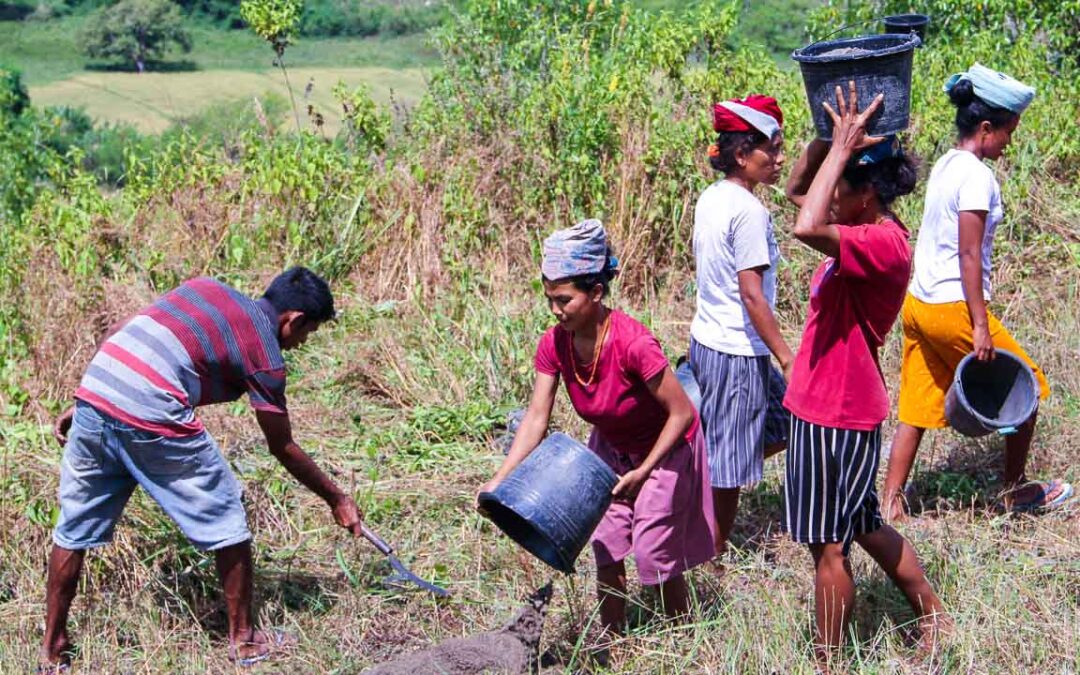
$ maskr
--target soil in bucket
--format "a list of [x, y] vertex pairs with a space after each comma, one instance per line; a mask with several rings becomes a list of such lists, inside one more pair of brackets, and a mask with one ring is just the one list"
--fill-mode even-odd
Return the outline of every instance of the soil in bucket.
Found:
[[477, 497], [480, 508], [495, 525], [520, 546], [555, 569], [567, 573], [572, 573], [576, 559], [599, 523], [611, 502], [611, 492], [617, 482], [617, 477], [610, 467], [586, 446], [564, 434], [557, 432], [550, 435], [491, 492], [483, 492]]
[[886, 135], [898, 133], [907, 128], [910, 117], [910, 93], [914, 50], [921, 40], [914, 34], [902, 35], [883, 34], [817, 42], [795, 51], [791, 57], [799, 63], [815, 127], [821, 139], [831, 140], [833, 122], [821, 104], [826, 101], [836, 108], [835, 88], [839, 85], [846, 94], [850, 80], [857, 84], [859, 109], [866, 109], [880, 92], [885, 95], [881, 109], [869, 120], [868, 131], [871, 135]]

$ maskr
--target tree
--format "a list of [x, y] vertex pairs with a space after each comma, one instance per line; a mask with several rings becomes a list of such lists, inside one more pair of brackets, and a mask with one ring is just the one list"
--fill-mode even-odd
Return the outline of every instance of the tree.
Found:
[[92, 15], [81, 35], [85, 53], [92, 58], [122, 58], [135, 65], [139, 73], [144, 72], [147, 59], [160, 57], [174, 45], [186, 53], [191, 51], [191, 36], [184, 28], [182, 16], [177, 6], [168, 0], [121, 0], [115, 4], [101, 9]]
[[282, 71], [290, 98], [298, 131], [301, 129], [298, 110], [284, 61], [284, 50], [294, 42], [300, 23], [303, 6], [303, 0], [242, 0], [240, 4], [240, 14], [243, 19], [257, 35], [267, 41], [272, 47], [276, 55], [275, 63]]

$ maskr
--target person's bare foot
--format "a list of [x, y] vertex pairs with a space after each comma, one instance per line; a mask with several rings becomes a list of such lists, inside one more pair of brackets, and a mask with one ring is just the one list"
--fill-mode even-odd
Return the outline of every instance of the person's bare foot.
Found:
[[920, 635], [917, 645], [917, 653], [922, 656], [928, 656], [940, 652], [942, 645], [954, 634], [955, 624], [952, 618], [948, 614], [938, 613], [922, 617], [919, 621]]
[[241, 665], [252, 665], [285, 652], [296, 646], [297, 642], [295, 638], [287, 633], [280, 631], [272, 631], [256, 630], [251, 632], [249, 640], [231, 640], [229, 647], [229, 658]]
[[59, 637], [52, 645], [43, 645], [39, 655], [39, 664], [38, 671], [46, 673], [60, 672], [69, 668], [76, 649], [74, 645], [66, 635]]

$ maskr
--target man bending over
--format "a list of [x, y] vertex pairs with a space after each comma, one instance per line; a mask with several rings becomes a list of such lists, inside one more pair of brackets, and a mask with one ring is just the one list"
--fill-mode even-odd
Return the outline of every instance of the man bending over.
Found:
[[59, 492], [61, 511], [49, 560], [42, 666], [65, 669], [74, 650], [66, 628], [86, 549], [110, 543], [117, 522], [136, 485], [143, 487], [199, 550], [213, 551], [227, 607], [230, 658], [245, 666], [266, 658], [282, 645], [281, 636], [255, 630], [251, 609], [253, 574], [251, 536], [241, 498], [241, 486], [212, 438], [194, 412], [197, 406], [232, 401], [247, 393], [272, 455], [299, 481], [326, 501], [337, 524], [358, 536], [362, 517], [354, 500], [341, 490], [293, 440], [285, 396], [286, 374], [282, 351], [300, 346], [323, 323], [335, 317], [333, 299], [325, 280], [303, 267], [294, 267], [275, 278], [261, 298], [254, 300], [211, 278], [191, 279], [109, 331], [87, 369], [75, 396], [77, 404], [58, 418], [54, 434], [64, 447]]

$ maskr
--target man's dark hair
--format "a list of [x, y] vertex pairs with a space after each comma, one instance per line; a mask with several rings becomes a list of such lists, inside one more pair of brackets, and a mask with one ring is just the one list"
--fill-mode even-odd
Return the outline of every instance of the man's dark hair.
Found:
[[279, 314], [288, 311], [300, 311], [308, 321], [323, 322], [333, 319], [335, 314], [333, 297], [325, 280], [307, 268], [296, 266], [287, 270], [273, 279], [263, 296]]
[[843, 173], [843, 178], [856, 190], [867, 184], [871, 184], [882, 204], [889, 207], [896, 198], [912, 193], [917, 185], [918, 175], [918, 161], [909, 154], [901, 157], [893, 158], [866, 165], [848, 164]]
[[770, 139], [758, 130], [753, 130], [744, 132], [719, 132], [717, 137], [716, 146], [718, 154], [709, 158], [710, 164], [714, 170], [728, 174], [738, 169], [737, 154], [740, 150], [744, 154], [748, 154], [755, 148], [767, 143]]
[[1019, 116], [1010, 110], [990, 105], [975, 94], [973, 84], [967, 80], [959, 80], [949, 92], [950, 100], [956, 108], [955, 124], [961, 138], [968, 138], [974, 135], [982, 121], [988, 121], [993, 129], [998, 129], [1006, 126]]

